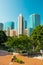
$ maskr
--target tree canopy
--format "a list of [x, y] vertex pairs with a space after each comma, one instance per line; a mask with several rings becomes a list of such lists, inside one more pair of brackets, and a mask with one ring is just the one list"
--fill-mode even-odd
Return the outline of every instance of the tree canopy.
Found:
[[20, 51], [25, 50], [31, 52], [32, 51], [37, 52], [41, 50], [43, 50], [43, 26], [40, 25], [38, 26], [34, 29], [33, 30], [31, 36], [29, 37], [25, 35], [21, 35], [18, 37], [19, 36], [11, 37], [7, 37], [5, 33], [2, 31], [0, 31], [0, 43], [2, 43], [6, 41], [7, 40], [6, 44], [11, 50], [11, 48], [15, 50], [16, 51]]
[[43, 26], [40, 25], [36, 27], [33, 31], [31, 36], [33, 40], [33, 45], [35, 49], [35, 51], [37, 51], [41, 49], [43, 49]]
[[8, 38], [7, 45], [11, 48], [13, 48], [18, 51], [23, 50], [27, 50], [27, 51], [31, 49], [32, 47], [31, 42], [28, 36], [24, 35], [20, 35], [22, 36], [16, 37]]
[[5, 42], [6, 42], [7, 38], [6, 33], [5, 35], [4, 31], [0, 30], [0, 42], [1, 44]]

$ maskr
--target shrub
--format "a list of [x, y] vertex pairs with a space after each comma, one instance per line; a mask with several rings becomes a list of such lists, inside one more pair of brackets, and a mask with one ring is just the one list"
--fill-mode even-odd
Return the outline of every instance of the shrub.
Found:
[[18, 58], [17, 57], [16, 62], [21, 63], [22, 63], [24, 62], [20, 59]]
[[21, 59], [17, 58], [15, 57], [17, 56], [13, 56], [11, 60], [11, 62], [15, 62], [14, 61], [18, 63], [24, 63]]

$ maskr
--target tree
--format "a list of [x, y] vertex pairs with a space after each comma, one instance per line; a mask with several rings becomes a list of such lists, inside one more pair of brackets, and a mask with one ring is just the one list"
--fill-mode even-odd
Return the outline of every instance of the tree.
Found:
[[31, 36], [33, 40], [33, 46], [35, 50], [36, 51], [40, 51], [40, 49], [43, 49], [43, 26], [40, 25], [36, 27], [33, 31]]
[[9, 37], [7, 43], [7, 45], [11, 48], [15, 49], [15, 51], [20, 51], [24, 50], [28, 51], [33, 48], [32, 47], [31, 41], [29, 37], [25, 35], [21, 35], [18, 37]]
[[24, 50], [28, 51], [33, 48], [32, 47], [31, 41], [29, 37], [25, 35], [20, 35], [19, 38], [16, 39], [16, 42], [14, 42], [15, 47], [16, 45], [17, 50]]
[[5, 31], [0, 30], [0, 44], [2, 44], [7, 41], [7, 37], [5, 33], [3, 32]]
[[10, 49], [12, 47], [13, 43], [13, 38], [12, 37], [8, 37], [8, 39], [6, 43], [6, 44]]

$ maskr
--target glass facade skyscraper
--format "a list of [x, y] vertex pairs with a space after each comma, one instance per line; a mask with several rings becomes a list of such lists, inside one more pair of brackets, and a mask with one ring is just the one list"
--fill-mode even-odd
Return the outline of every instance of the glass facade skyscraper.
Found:
[[30, 24], [30, 28], [34, 28], [39, 25], [40, 25], [40, 15], [38, 14], [32, 14], [31, 16], [30, 14], [29, 20]]
[[32, 31], [36, 26], [40, 25], [40, 15], [38, 14], [33, 14], [29, 16], [29, 22], [30, 34], [31, 36]]
[[27, 21], [25, 21], [24, 24], [24, 28], [27, 29]]
[[14, 29], [14, 22], [10, 21], [8, 22], [6, 22], [5, 25], [5, 30], [9, 29], [7, 28]]
[[3, 30], [3, 23], [0, 23], [0, 30]]

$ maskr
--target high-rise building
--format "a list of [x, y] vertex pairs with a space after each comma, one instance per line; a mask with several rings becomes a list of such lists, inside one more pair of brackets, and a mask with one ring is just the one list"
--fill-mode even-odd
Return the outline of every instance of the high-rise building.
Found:
[[33, 28], [29, 28], [30, 34], [31, 36]]
[[10, 36], [16, 36], [17, 34], [16, 30], [10, 30]]
[[30, 30], [28, 29], [24, 29], [24, 35], [30, 36]]
[[34, 28], [39, 25], [40, 25], [40, 15], [38, 14], [32, 14], [31, 16], [30, 14], [29, 21], [30, 28]]
[[8, 28], [13, 29], [14, 29], [14, 22], [10, 21], [8, 22], [6, 22], [4, 28], [5, 26], [5, 30], [8, 30]]
[[0, 30], [3, 30], [3, 23], [0, 23]]
[[5, 34], [8, 36], [17, 36], [17, 31], [15, 30], [11, 30], [9, 27], [8, 30], [4, 30]]
[[24, 25], [23, 16], [20, 14], [18, 17], [18, 35], [25, 33], [24, 32]]
[[38, 14], [33, 14], [29, 16], [29, 23], [30, 35], [32, 34], [32, 30], [37, 26], [40, 25], [40, 15]]
[[24, 21], [24, 28], [27, 29], [27, 21]]

